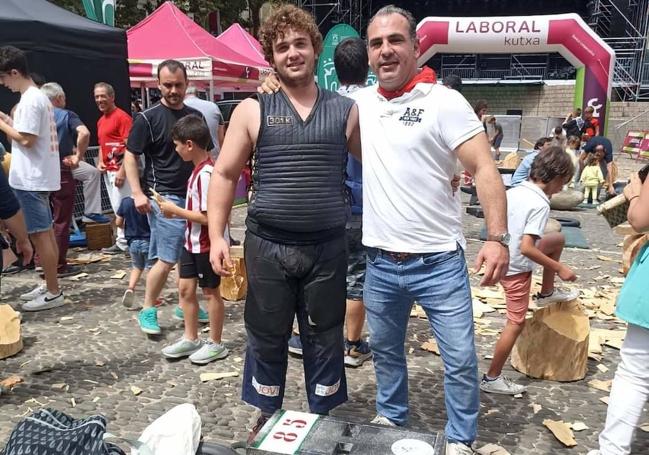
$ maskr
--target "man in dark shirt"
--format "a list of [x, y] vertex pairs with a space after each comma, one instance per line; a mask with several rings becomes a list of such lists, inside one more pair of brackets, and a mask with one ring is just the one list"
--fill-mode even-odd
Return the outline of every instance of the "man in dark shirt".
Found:
[[53, 106], [59, 146], [61, 183], [60, 190], [50, 193], [50, 199], [53, 219], [54, 233], [59, 252], [57, 268], [58, 277], [70, 276], [79, 272], [79, 267], [69, 266], [66, 259], [69, 242], [69, 236], [74, 207], [74, 198], [76, 186], [73, 174], [73, 168], [78, 165], [79, 160], [72, 158], [84, 155], [89, 143], [90, 133], [86, 126], [81, 121], [78, 115], [72, 111], [65, 109], [66, 101], [65, 93], [59, 84], [51, 82], [42, 85], [41, 90], [50, 100]]
[[[184, 208], [187, 183], [193, 167], [191, 162], [184, 162], [176, 152], [171, 136], [171, 131], [176, 122], [184, 116], [192, 114], [203, 117], [198, 111], [185, 105], [183, 101], [188, 83], [186, 69], [182, 63], [174, 60], [166, 60], [159, 64], [157, 72], [162, 99], [152, 107], [136, 115], [127, 141], [124, 162], [127, 177], [138, 212], [148, 214], [151, 233], [150, 241], [149, 260], [158, 259], [147, 275], [143, 309], [138, 316], [139, 326], [144, 333], [151, 334], [162, 333], [157, 321], [157, 310], [154, 305], [174, 264], [179, 260], [185, 225], [185, 220], [176, 218], [166, 218], [162, 215], [156, 199], [161, 197], [179, 206]], [[138, 167], [138, 159], [142, 154], [145, 159], [144, 178], [145, 188], [141, 186]]]
[[[31, 261], [33, 254], [33, 249], [28, 236], [22, 211], [18, 202], [13, 192], [8, 183], [7, 177], [4, 172], [0, 171], [0, 219], [16, 240], [16, 248], [17, 252], [22, 254], [23, 258], [23, 264], [26, 265]], [[3, 269], [2, 250], [5, 247], [0, 248], [0, 271]], [[5, 242], [0, 238], [0, 244]]]

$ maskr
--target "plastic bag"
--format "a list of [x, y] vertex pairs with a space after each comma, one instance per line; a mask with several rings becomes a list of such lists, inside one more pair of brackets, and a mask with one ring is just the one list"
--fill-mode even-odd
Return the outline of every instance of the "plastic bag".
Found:
[[131, 455], [195, 455], [200, 441], [202, 424], [201, 419], [194, 405], [186, 403], [175, 407], [164, 414], [149, 425], [137, 440], [145, 446], [138, 449], [132, 449]]

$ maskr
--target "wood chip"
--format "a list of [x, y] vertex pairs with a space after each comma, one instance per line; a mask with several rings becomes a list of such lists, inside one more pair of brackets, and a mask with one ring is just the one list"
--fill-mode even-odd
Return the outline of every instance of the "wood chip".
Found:
[[643, 431], [644, 432], [649, 432], [649, 422], [647, 422], [639, 426], [639, 429]]
[[513, 395], [513, 397], [519, 399], [517, 398], [521, 398], [524, 396], [522, 395], [524, 394], [521, 393]]
[[75, 318], [72, 316], [64, 316], [60, 318], [59, 321], [65, 321], [72, 320]]
[[51, 385], [51, 389], [52, 388], [56, 390], [64, 390], [66, 387], [66, 383], [55, 383]]
[[[589, 359], [597, 361], [601, 361], [603, 357], [600, 355], [595, 353], [589, 352], [588, 357]], [[600, 353], [601, 351], [601, 346], [600, 348]]]
[[119, 378], [117, 374], [111, 371], [110, 373], [112, 377], [116, 380], [120, 379]]
[[213, 380], [220, 380], [226, 378], [234, 377], [238, 377], [239, 373], [236, 371], [231, 372], [209, 373], [201, 373], [200, 378], [201, 382], [205, 382]]
[[597, 367], [597, 368], [600, 372], [605, 373], [609, 370], [606, 366], [602, 364], [598, 364]]
[[435, 339], [431, 338], [420, 346], [423, 350], [431, 352], [439, 356], [440, 356], [439, 348]]
[[534, 415], [535, 414], [537, 414], [542, 408], [542, 406], [538, 404], [534, 403], [532, 403], [528, 406], [532, 407]]
[[618, 260], [611, 258], [607, 256], [601, 255], [596, 256], [596, 258], [601, 261], [608, 262], [618, 262]]
[[85, 379], [82, 381], [97, 385], [100, 383], [98, 382], [93, 380]]
[[491, 444], [487, 444], [479, 449], [475, 452], [480, 455], [511, 455], [508, 451], [502, 447], [498, 445], [490, 443]]
[[134, 385], [130, 386], [130, 389], [133, 394], [134, 395], [136, 396], [142, 393], [142, 389], [136, 386], [132, 386]]
[[603, 381], [601, 380], [594, 379], [588, 382], [588, 386], [592, 388], [606, 392], [610, 392], [611, 384], [612, 384], [612, 380]]
[[76, 407], [76, 401], [74, 397], [73, 397], [71, 398], [70, 399], [71, 405], [73, 408]]
[[604, 396], [606, 397], [600, 397], [599, 400], [607, 405], [609, 404], [609, 396]]
[[96, 397], [94, 398], [93, 398], [92, 402], [95, 403], [99, 401], [100, 399], [100, 397]]
[[68, 278], [73, 281], [78, 281], [82, 278], [89, 276], [88, 273], [83, 272]]
[[12, 375], [1, 381], [0, 382], [0, 391], [3, 390], [10, 390], [18, 384], [23, 382], [23, 378], [19, 376], [15, 375]]
[[569, 425], [560, 420], [561, 421], [557, 421], [549, 419], [543, 420], [543, 425], [547, 427], [559, 441], [567, 447], [572, 447], [577, 445], [574, 435]]
[[126, 272], [122, 271], [116, 273], [109, 278], [114, 279], [122, 279], [126, 276]]
[[96, 362], [95, 360], [95, 365], [101, 367], [105, 366], [105, 362], [98, 360]]
[[571, 424], [571, 429], [576, 432], [582, 431], [590, 428], [585, 424], [586, 423], [580, 421], [576, 421]]

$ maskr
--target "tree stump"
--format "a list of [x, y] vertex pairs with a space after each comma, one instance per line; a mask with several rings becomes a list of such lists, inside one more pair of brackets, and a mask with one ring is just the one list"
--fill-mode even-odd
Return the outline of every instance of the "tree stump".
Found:
[[20, 332], [21, 324], [19, 314], [12, 309], [9, 305], [0, 305], [0, 360], [14, 355], [22, 350], [23, 346], [22, 340]]
[[236, 301], [244, 299], [247, 293], [247, 278], [245, 262], [243, 255], [243, 248], [240, 246], [236, 247], [231, 247], [230, 252], [231, 260], [233, 264], [232, 275], [228, 277], [222, 277], [220, 288], [221, 295], [225, 300]]
[[514, 368], [530, 377], [558, 381], [573, 381], [582, 379], [586, 376], [590, 327], [588, 317], [583, 311], [577, 301], [555, 303], [536, 311], [531, 319], [527, 320], [524, 328], [512, 352], [511, 363]]

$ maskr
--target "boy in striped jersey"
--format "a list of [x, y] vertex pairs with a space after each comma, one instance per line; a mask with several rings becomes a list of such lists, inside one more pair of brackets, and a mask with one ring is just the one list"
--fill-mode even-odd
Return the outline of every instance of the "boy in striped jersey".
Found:
[[[208, 186], [214, 164], [207, 150], [210, 142], [210, 133], [203, 119], [193, 114], [178, 120], [172, 131], [172, 137], [177, 152], [184, 161], [192, 161], [195, 167], [188, 181], [185, 210], [161, 198], [157, 201], [164, 216], [182, 218], [187, 220], [184, 245], [179, 262], [179, 302], [184, 314], [185, 329], [183, 337], [173, 344], [164, 348], [161, 353], [168, 358], [179, 358], [188, 356], [192, 363], [205, 364], [215, 360], [225, 358], [228, 354], [227, 348], [221, 343], [221, 339], [224, 317], [224, 304], [219, 291], [220, 277], [214, 273], [209, 261], [210, 244], [207, 223], [207, 196]], [[199, 307], [196, 293], [197, 283], [208, 300], [208, 307], [210, 330], [210, 339], [204, 342], [198, 338], [198, 317]]]

